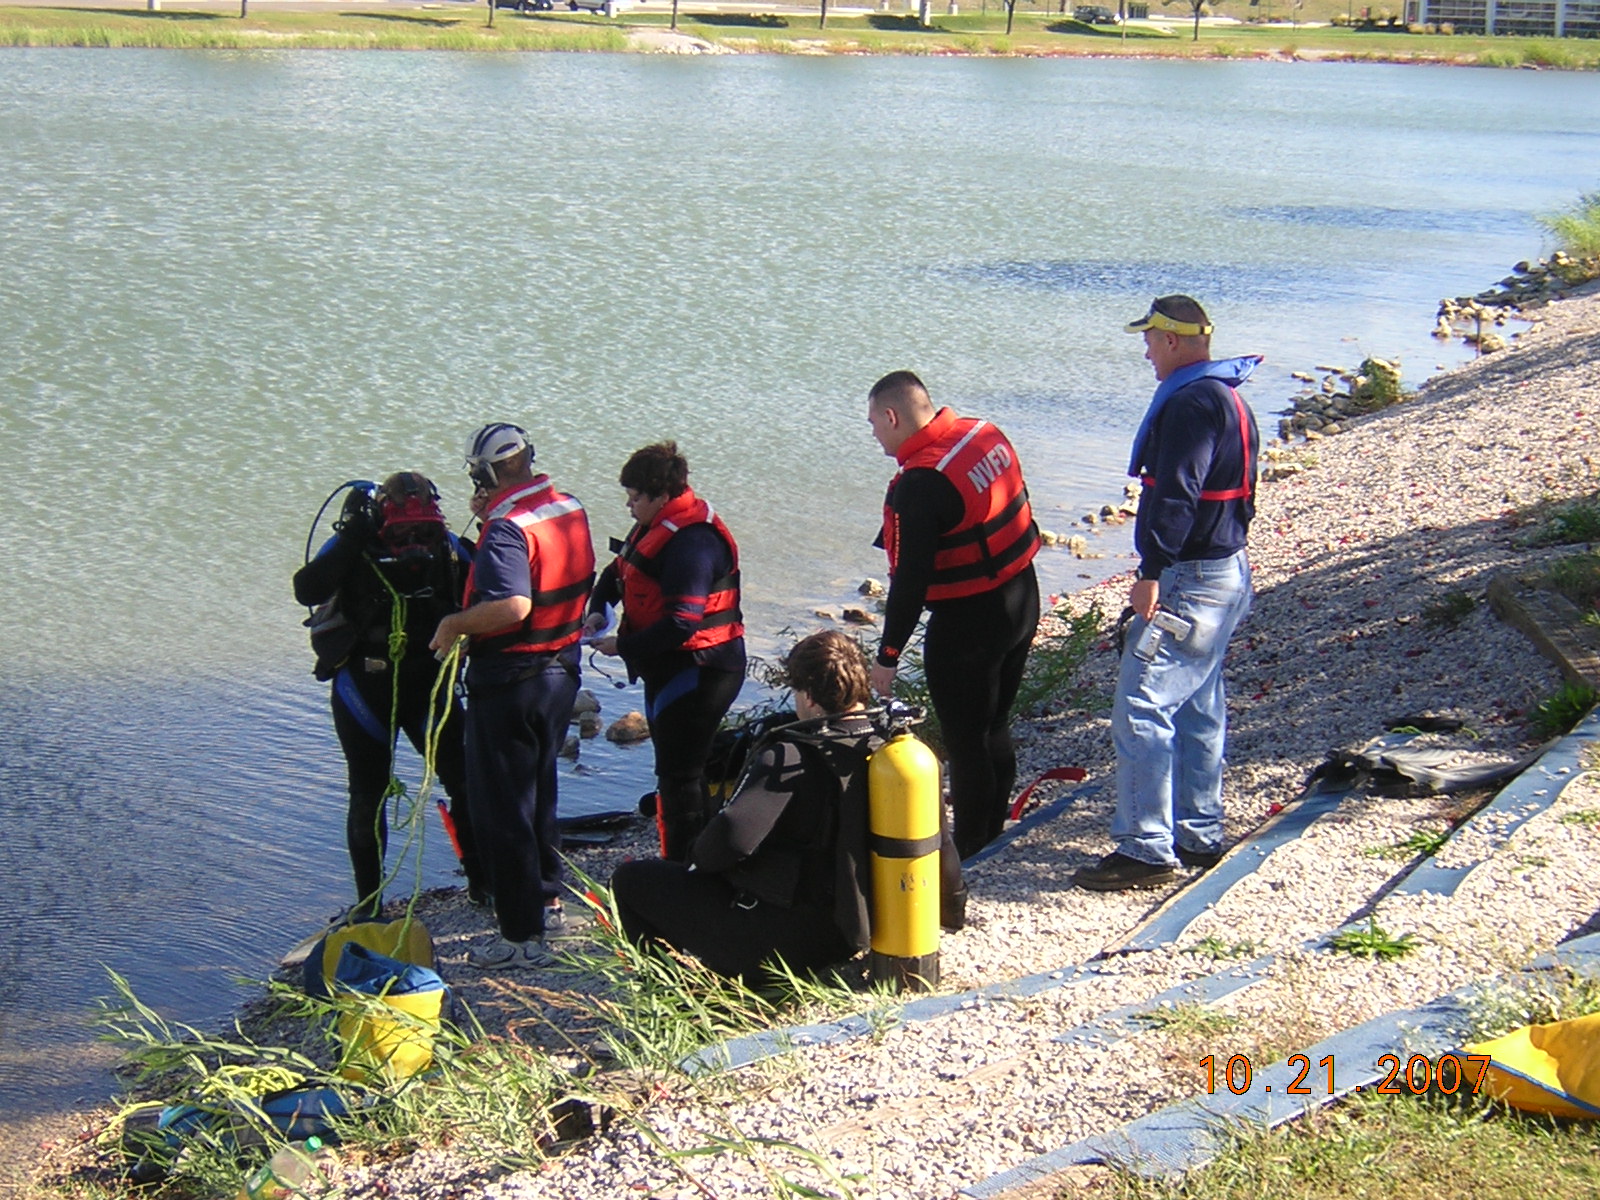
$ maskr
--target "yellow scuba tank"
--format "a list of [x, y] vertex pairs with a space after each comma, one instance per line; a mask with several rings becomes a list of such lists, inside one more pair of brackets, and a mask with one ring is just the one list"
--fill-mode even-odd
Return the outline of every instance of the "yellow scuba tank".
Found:
[[869, 840], [873, 893], [870, 972], [873, 983], [892, 982], [904, 990], [931, 990], [939, 980], [939, 869], [941, 788], [939, 763], [931, 748], [909, 733], [902, 730], [874, 752], [868, 762]]

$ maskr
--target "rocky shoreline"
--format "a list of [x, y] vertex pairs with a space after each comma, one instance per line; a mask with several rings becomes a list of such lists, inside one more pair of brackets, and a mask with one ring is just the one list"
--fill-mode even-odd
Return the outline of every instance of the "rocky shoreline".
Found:
[[[1600, 802], [1592, 776], [1515, 836], [1538, 849], [1497, 858], [1448, 904], [1421, 897], [1377, 907], [1397, 864], [1375, 852], [1421, 830], [1447, 829], [1464, 811], [1460, 796], [1360, 796], [1320, 821], [1225, 896], [1194, 931], [1212, 950], [1172, 947], [1124, 958], [1088, 986], [1063, 987], [1022, 1001], [973, 1005], [935, 1022], [885, 1026], [877, 1037], [813, 1049], [742, 1071], [713, 1091], [666, 1078], [636, 1124], [619, 1123], [536, 1171], [502, 1172], [481, 1148], [433, 1147], [381, 1163], [350, 1155], [338, 1172], [339, 1194], [356, 1198], [719, 1197], [770, 1195], [770, 1171], [834, 1192], [847, 1174], [856, 1197], [939, 1198], [1039, 1153], [1138, 1116], [1200, 1086], [1200, 1056], [1307, 1045], [1335, 1029], [1443, 992], [1540, 951], [1595, 917], [1600, 833], [1559, 821], [1563, 811]], [[1299, 466], [1263, 485], [1252, 541], [1258, 600], [1228, 659], [1231, 729], [1225, 795], [1230, 846], [1291, 800], [1331, 749], [1366, 743], [1389, 716], [1423, 712], [1461, 717], [1476, 736], [1432, 735], [1464, 760], [1508, 759], [1529, 749], [1528, 712], [1560, 685], [1560, 672], [1482, 601], [1491, 579], [1573, 551], [1528, 546], [1522, 513], [1541, 501], [1593, 494], [1600, 485], [1600, 291], [1591, 286], [1542, 310], [1538, 326], [1501, 351], [1431, 381], [1400, 405], [1350, 417], [1339, 437], [1281, 448]], [[969, 925], [943, 945], [943, 989], [958, 990], [1086, 962], [1136, 927], [1163, 893], [1093, 894], [1070, 887], [1071, 871], [1107, 850], [1112, 756], [1106, 709], [1116, 656], [1103, 645], [1084, 669], [1087, 700], [1019, 723], [1024, 780], [1053, 766], [1080, 765], [1101, 788], [971, 870]], [[1271, 978], [1222, 1008], [1231, 1023], [1206, 1044], [1161, 1024], [1105, 1047], [1062, 1046], [1053, 1034], [1216, 969], [1215, 955], [1243, 947], [1280, 956]], [[464, 949], [490, 926], [457, 892], [427, 895], [420, 910], [435, 938], [443, 973], [492, 1033], [527, 1024], [530, 1013], [560, 1022], [559, 976], [475, 977]], [[1302, 943], [1370, 909], [1420, 940], [1422, 951], [1387, 965], [1303, 950]], [[661, 1152], [698, 1146], [728, 1131], [805, 1148], [695, 1158], [690, 1169]], [[1093, 606], [1114, 618], [1128, 586], [1121, 576], [1064, 599], [1058, 619]], [[603, 880], [614, 861], [647, 845], [640, 835], [573, 854], [581, 869]], [[1045, 799], [1074, 785], [1044, 784]]]

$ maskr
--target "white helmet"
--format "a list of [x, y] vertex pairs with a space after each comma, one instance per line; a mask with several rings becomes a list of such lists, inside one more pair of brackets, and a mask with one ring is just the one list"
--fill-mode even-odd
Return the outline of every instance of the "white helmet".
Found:
[[534, 453], [532, 444], [525, 430], [514, 424], [499, 422], [483, 426], [469, 440], [465, 456], [466, 465], [474, 483], [482, 487], [495, 487], [499, 481], [494, 464], [510, 459], [526, 449], [529, 463], [533, 461]]

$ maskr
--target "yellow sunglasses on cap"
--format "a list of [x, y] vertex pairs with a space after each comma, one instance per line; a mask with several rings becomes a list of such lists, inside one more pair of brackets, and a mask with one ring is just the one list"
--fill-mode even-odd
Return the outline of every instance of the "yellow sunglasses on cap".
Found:
[[1125, 331], [1131, 333], [1141, 333], [1153, 329], [1169, 332], [1185, 337], [1211, 335], [1213, 327], [1209, 324], [1201, 324], [1177, 320], [1153, 309], [1145, 316], [1125, 326]]

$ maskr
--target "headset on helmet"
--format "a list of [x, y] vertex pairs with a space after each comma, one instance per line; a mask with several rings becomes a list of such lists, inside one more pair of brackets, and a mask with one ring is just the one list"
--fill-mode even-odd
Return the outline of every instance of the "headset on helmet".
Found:
[[465, 457], [466, 465], [474, 484], [483, 488], [493, 488], [500, 482], [494, 464], [510, 459], [526, 448], [529, 463], [533, 462], [534, 450], [526, 431], [516, 425], [508, 423], [491, 423], [480, 428], [469, 441]]

